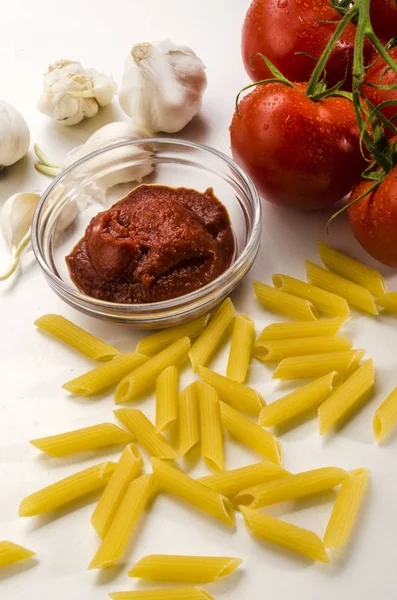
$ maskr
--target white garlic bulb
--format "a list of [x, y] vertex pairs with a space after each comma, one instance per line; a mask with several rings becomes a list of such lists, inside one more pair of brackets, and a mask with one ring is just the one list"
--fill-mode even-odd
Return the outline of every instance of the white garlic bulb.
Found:
[[22, 158], [28, 152], [30, 141], [30, 135], [28, 127], [25, 121], [19, 112], [12, 106], [6, 102], [0, 100], [0, 172], [3, 167], [10, 166]]
[[38, 102], [38, 110], [53, 120], [66, 125], [75, 125], [85, 118], [93, 117], [98, 111], [100, 106], [107, 106], [112, 100], [117, 88], [113, 79], [92, 69], [83, 69], [80, 62], [62, 59], [50, 65], [43, 81], [43, 91]]
[[119, 95], [119, 102], [122, 108], [132, 119], [137, 126], [152, 132], [161, 132], [175, 133], [184, 128], [201, 109], [202, 97], [207, 85], [207, 81], [204, 64], [190, 48], [176, 45], [167, 40], [151, 43], [142, 43], [134, 45], [125, 63], [125, 68]]

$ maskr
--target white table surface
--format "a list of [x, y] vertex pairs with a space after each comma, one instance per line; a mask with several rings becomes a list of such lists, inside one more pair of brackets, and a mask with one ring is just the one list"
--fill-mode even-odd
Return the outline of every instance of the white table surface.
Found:
[[[123, 565], [100, 573], [86, 570], [99, 542], [89, 522], [94, 505], [92, 501], [44, 518], [19, 519], [18, 502], [28, 493], [107, 457], [117, 460], [119, 450], [62, 459], [44, 458], [28, 443], [30, 439], [112, 419], [112, 395], [87, 400], [69, 397], [60, 384], [93, 366], [89, 360], [35, 330], [33, 320], [48, 311], [62, 314], [123, 350], [133, 349], [141, 334], [91, 319], [73, 311], [54, 295], [31, 258], [24, 260], [24, 276], [0, 286], [0, 331], [1, 369], [0, 412], [0, 539], [11, 539], [36, 551], [39, 559], [0, 572], [0, 598], [10, 600], [99, 600], [111, 592], [140, 586], [127, 577], [127, 567], [147, 553], [189, 553], [239, 556], [245, 560], [241, 571], [223, 582], [206, 586], [215, 597], [222, 600], [305, 599], [391, 600], [396, 597], [397, 479], [396, 465], [397, 435], [379, 449], [373, 441], [371, 422], [376, 407], [397, 383], [395, 348], [397, 325], [392, 317], [369, 318], [356, 314], [346, 328], [356, 347], [367, 349], [377, 369], [376, 394], [366, 407], [336, 435], [321, 440], [315, 419], [281, 436], [287, 469], [295, 471], [330, 465], [352, 468], [367, 466], [371, 472], [371, 485], [352, 541], [343, 552], [332, 554], [331, 565], [314, 564], [251, 539], [238, 515], [236, 533], [171, 498], [160, 497], [131, 544]], [[49, 154], [60, 159], [102, 124], [124, 117], [116, 101], [94, 118], [72, 128], [57, 126], [35, 110], [43, 73], [49, 63], [62, 57], [80, 60], [85, 66], [112, 73], [119, 82], [125, 56], [133, 43], [166, 38], [192, 47], [206, 63], [209, 83], [201, 117], [179, 135], [202, 142], [229, 153], [228, 129], [237, 91], [248, 82], [240, 58], [240, 29], [249, 0], [145, 0], [98, 0], [94, 2], [71, 0], [64, 4], [46, 0], [15, 0], [2, 6], [0, 46], [1, 66], [0, 96], [16, 106], [28, 121], [33, 139]], [[304, 277], [304, 258], [317, 260], [316, 239], [325, 239], [326, 214], [299, 215], [264, 204], [262, 247], [254, 267], [233, 298], [238, 310], [254, 316], [258, 330], [277, 318], [260, 310], [250, 286], [253, 277], [269, 282], [274, 271]], [[43, 190], [49, 180], [35, 171], [32, 149], [27, 157], [0, 177], [0, 203], [15, 191]], [[271, 511], [322, 536], [333, 501], [328, 497], [319, 502], [305, 501]], [[255, 362], [249, 380], [270, 401], [283, 395], [291, 386], [271, 382], [271, 370]], [[328, 241], [373, 265], [352, 237], [343, 217], [333, 228]], [[227, 440], [227, 468], [232, 468], [261, 459]], [[154, 398], [150, 396], [142, 406], [149, 417], [154, 418]], [[397, 289], [397, 276], [383, 268], [392, 289]], [[7, 251], [0, 241], [0, 267], [7, 265]], [[225, 352], [213, 365], [223, 373], [225, 366]], [[198, 465], [192, 473], [205, 474], [205, 467]], [[192, 378], [187, 372], [184, 383]]]

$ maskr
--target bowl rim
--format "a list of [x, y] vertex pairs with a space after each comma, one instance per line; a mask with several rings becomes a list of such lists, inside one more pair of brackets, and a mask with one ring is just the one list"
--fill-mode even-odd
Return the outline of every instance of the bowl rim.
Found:
[[[34, 213], [32, 224], [32, 248], [36, 259], [44, 273], [66, 294], [72, 296], [77, 300], [104, 309], [119, 310], [126, 313], [143, 313], [177, 308], [189, 302], [204, 299], [228, 283], [230, 276], [243, 265], [254, 251], [256, 256], [258, 242], [261, 234], [261, 222], [262, 208], [259, 194], [252, 180], [245, 172], [233, 159], [217, 149], [204, 144], [174, 138], [150, 137], [120, 142], [103, 147], [79, 159], [63, 170], [43, 192]], [[63, 178], [77, 167], [94, 158], [111, 150], [127, 146], [135, 146], [144, 144], [180, 146], [202, 151], [216, 156], [225, 162], [243, 181], [248, 189], [253, 207], [253, 224], [249, 238], [240, 256], [232, 262], [228, 269], [207, 285], [189, 293], [172, 299], [158, 302], [130, 304], [109, 302], [91, 297], [70, 286], [54, 273], [45, 260], [40, 249], [38, 228], [41, 215], [47, 198]]]

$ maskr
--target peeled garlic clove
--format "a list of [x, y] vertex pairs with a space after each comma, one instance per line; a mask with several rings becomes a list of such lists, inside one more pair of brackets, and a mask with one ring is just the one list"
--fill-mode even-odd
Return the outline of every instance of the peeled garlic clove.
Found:
[[23, 157], [28, 151], [30, 143], [30, 133], [27, 125], [21, 114], [11, 105], [4, 101], [0, 101], [0, 172], [3, 167], [12, 165]]
[[36, 193], [17, 193], [10, 197], [4, 204], [0, 213], [0, 230], [6, 242], [10, 249], [19, 245], [24, 237], [29, 231], [31, 226], [34, 213], [40, 199], [40, 194]]

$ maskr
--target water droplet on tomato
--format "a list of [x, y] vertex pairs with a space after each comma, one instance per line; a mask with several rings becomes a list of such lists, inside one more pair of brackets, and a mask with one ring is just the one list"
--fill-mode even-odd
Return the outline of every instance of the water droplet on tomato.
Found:
[[277, 4], [278, 8], [286, 8], [288, 5], [288, 0], [278, 0]]

